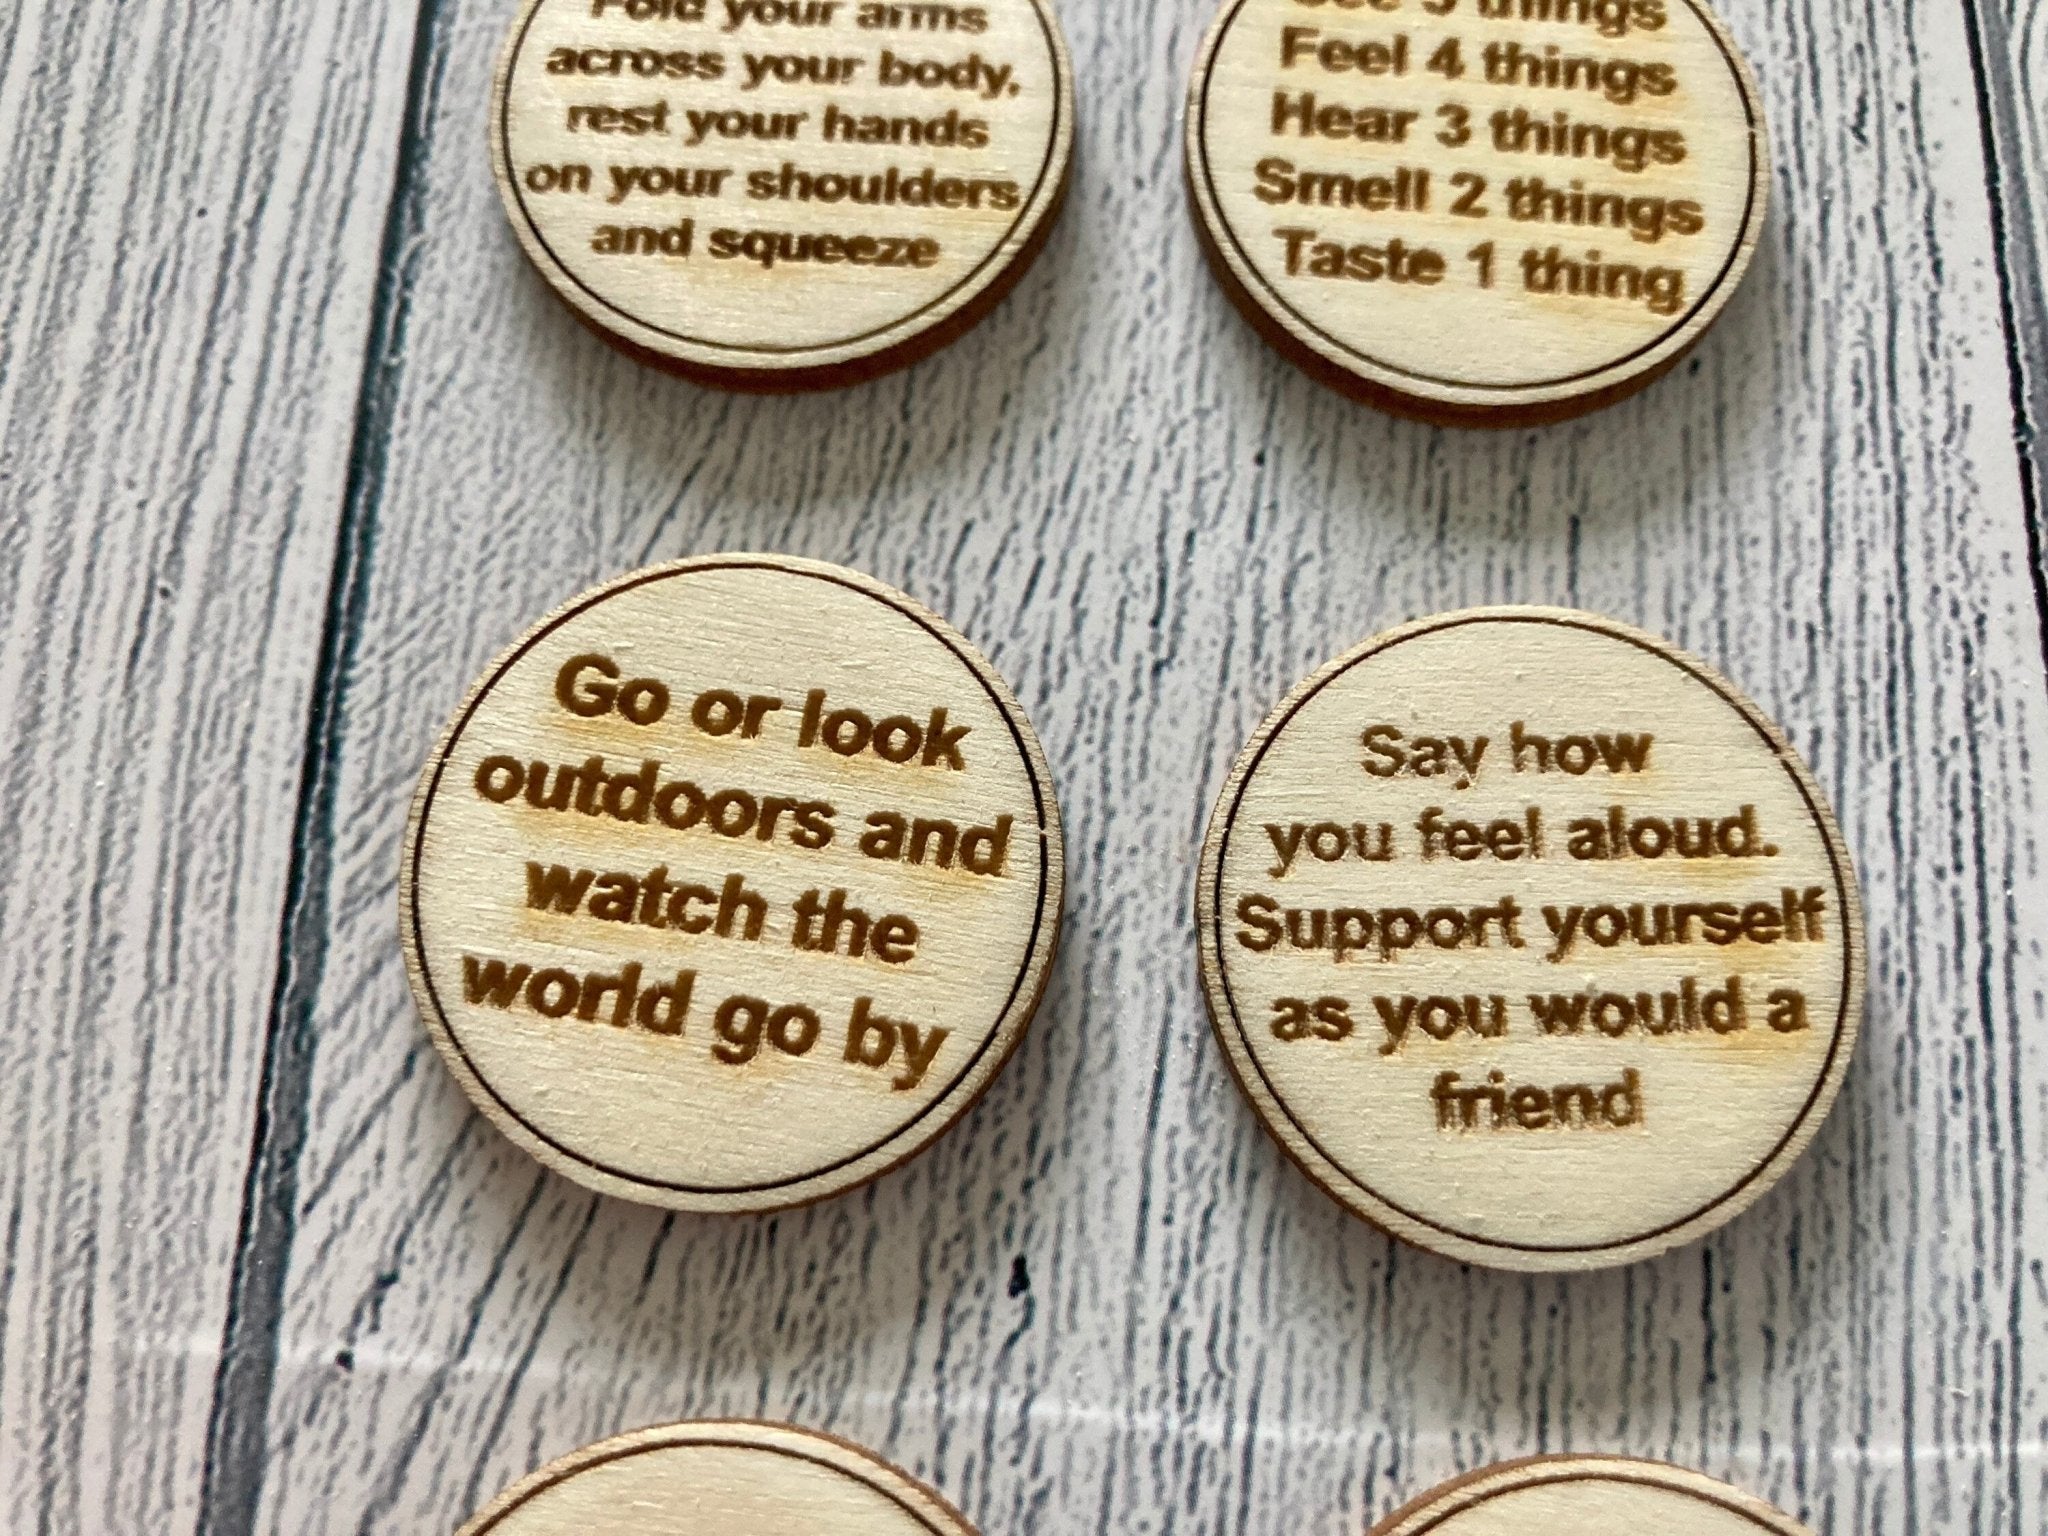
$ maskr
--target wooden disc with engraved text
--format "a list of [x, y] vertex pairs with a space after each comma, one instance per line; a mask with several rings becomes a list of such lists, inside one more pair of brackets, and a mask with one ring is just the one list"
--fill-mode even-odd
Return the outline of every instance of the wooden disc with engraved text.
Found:
[[490, 136], [498, 186], [520, 243], [559, 297], [588, 325], [641, 360], [723, 387], [774, 391], [849, 384], [912, 361], [962, 334], [1001, 298], [1044, 244], [1063, 197], [1072, 150], [1074, 107], [1071, 61], [1048, 0], [958, 0], [904, 5], [884, 0], [528, 0], [508, 39], [497, 74]]
[[1240, 1085], [1287, 1152], [1337, 1200], [1398, 1236], [1458, 1260], [1520, 1270], [1577, 1270], [1634, 1261], [1689, 1241], [1733, 1218], [1780, 1178], [1816, 1133], [1842, 1082], [1858, 1032], [1864, 967], [1861, 909], [1851, 863], [1818, 786], [1773, 724], [1712, 668], [1625, 624], [1572, 610], [1499, 607], [1428, 618], [1364, 643], [1304, 681], [1256, 731], [1220, 796], [1205, 845], [1197, 899], [1202, 973], [1217, 1035]]
[[1807, 1528], [1762, 1500], [1702, 1474], [1663, 1463], [1610, 1456], [1552, 1456], [1501, 1463], [1443, 1484], [1376, 1525], [1370, 1536], [1526, 1536], [1538, 1532], [1570, 1532], [1582, 1536], [1809, 1536]]
[[1267, 339], [1320, 380], [1385, 408], [1441, 422], [1503, 426], [1557, 419], [1610, 402], [1646, 385], [1678, 361], [1722, 311], [1749, 265], [1766, 213], [1769, 170], [1762, 106], [1744, 60], [1704, 0], [1227, 0], [1198, 54], [1186, 116], [1186, 158], [1198, 229], [1219, 281]]
[[458, 1536], [782, 1536], [810, 1532], [847, 1536], [977, 1536], [965, 1518], [933, 1490], [875, 1455], [841, 1440], [785, 1425], [742, 1421], [700, 1421], [653, 1428], [612, 1438], [565, 1456], [515, 1485], [463, 1527]]
[[1063, 870], [1059, 816], [1043, 754], [1014, 697], [982, 656], [951, 627], [899, 591], [840, 567], [776, 556], [714, 555], [642, 570], [585, 594], [541, 622], [485, 672], [433, 753], [416, 798], [401, 870], [401, 920], [412, 987], [434, 1040], [470, 1097], [505, 1133], [545, 1163], [597, 1190], [679, 1209], [748, 1212], [820, 1199], [877, 1176], [931, 1142], [984, 1091], [1025, 1030], [1045, 983], [1059, 928]]

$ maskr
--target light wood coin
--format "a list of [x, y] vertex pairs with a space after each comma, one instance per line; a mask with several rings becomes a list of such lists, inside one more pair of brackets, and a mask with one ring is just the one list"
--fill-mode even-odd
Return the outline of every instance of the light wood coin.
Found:
[[1227, 0], [1198, 54], [1186, 116], [1187, 168], [1199, 230], [1218, 279], [1265, 337], [1320, 380], [1389, 409], [1444, 422], [1507, 426], [1568, 416], [1630, 394], [1673, 366], [1721, 312], [1748, 267], [1765, 217], [1769, 171], [1762, 106], [1744, 60], [1701, 0]]
[[653, 1428], [613, 1438], [568, 1455], [514, 1486], [467, 1524], [457, 1536], [787, 1536], [811, 1532], [845, 1536], [977, 1536], [972, 1526], [938, 1494], [894, 1466], [844, 1441], [784, 1425], [734, 1421], [703, 1421]]
[[840, 567], [776, 556], [718, 555], [643, 570], [581, 596], [531, 629], [476, 685], [428, 762], [415, 803], [401, 870], [401, 919], [413, 992], [438, 1047], [478, 1108], [538, 1159], [597, 1190], [680, 1209], [747, 1212], [816, 1200], [872, 1178], [924, 1148], [983, 1092], [1021, 1037], [1046, 981], [1059, 927], [1063, 874], [1059, 816], [1046, 763], [1020, 707], [984, 658], [950, 626], [901, 593]]
[[1561, 1456], [1502, 1463], [1441, 1486], [1392, 1515], [1373, 1530], [1372, 1536], [1530, 1536], [1534, 1533], [1567, 1532], [1583, 1536], [1811, 1536], [1805, 1527], [1760, 1499], [1701, 1474], [1662, 1463], [1615, 1457]]
[[528, 0], [507, 42], [496, 80], [490, 135], [499, 190], [521, 245], [555, 291], [587, 324], [640, 359], [724, 387], [775, 391], [852, 383], [909, 362], [960, 335], [999, 301], [1044, 244], [1065, 191], [1074, 131], [1071, 60], [1048, 0], [963, 0], [911, 5], [884, 0]]
[[1568, 610], [1500, 607], [1429, 618], [1362, 644], [1306, 680], [1258, 730], [1236, 765], [1212, 817], [1196, 897], [1203, 978], [1217, 1034], [1239, 1083], [1284, 1149], [1335, 1198], [1395, 1235], [1459, 1260], [1521, 1270], [1584, 1270], [1644, 1258], [1695, 1238], [1737, 1215], [1779, 1179], [1814, 1135], [1840, 1087], [1858, 1032], [1865, 956], [1855, 874], [1825, 802], [1799, 758], [1755, 706], [1707, 665], [1616, 621]]

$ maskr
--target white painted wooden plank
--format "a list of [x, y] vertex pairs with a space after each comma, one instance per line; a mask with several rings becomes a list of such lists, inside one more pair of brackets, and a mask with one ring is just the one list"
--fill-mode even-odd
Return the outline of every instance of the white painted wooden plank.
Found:
[[2048, 191], [2042, 187], [2043, 167], [2048, 164], [2048, 5], [2041, 0], [2006, 0], [2008, 23], [2007, 51], [2012, 61], [2014, 97], [2022, 137], [2013, 151], [2029, 193], [2030, 224], [2037, 264], [2048, 258]]
[[1988, 69], [1998, 107], [2009, 246], [2009, 333], [2015, 338], [2019, 367], [2020, 429], [2031, 475], [2031, 506], [2036, 534], [2034, 554], [2040, 590], [2048, 593], [2048, 5], [2041, 0], [2008, 0], [2009, 30], [2003, 54], [2012, 61], [2011, 73], [2002, 81], [1996, 68]]
[[[2016, 235], [2029, 245], [2022, 258], [2030, 265], [2032, 321], [2038, 327], [2044, 316], [2043, 274], [2048, 271], [2048, 85], [2048, 4], [2041, 0], [2005, 0], [2002, 8], [1992, 10], [2000, 31], [1990, 39], [1992, 56], [1986, 66], [2000, 99], [1993, 102], [1993, 125], [2011, 140], [2000, 148], [2008, 169], [2006, 184], [2014, 190]], [[2021, 339], [2037, 363], [2048, 350], [2048, 336], [2037, 332]]]
[[0, 1119], [8, 1128], [0, 1184], [0, 1528], [12, 1532], [190, 1531], [200, 1502], [209, 1418], [263, 1054], [311, 675], [318, 648], [410, 39], [400, 8], [362, 2], [289, 7], [214, 0], [199, 4], [11, 6], [0, 31], [0, 672]]
[[[2008, 367], [2008, 421], [2016, 439], [2036, 610], [2048, 624], [2048, 384], [2048, 5], [2041, 0], [1975, 0], [1966, 17], [1976, 38], [1981, 114], [1991, 159], [1988, 174]], [[2044, 1283], [2043, 1231], [2048, 1229], [2048, 1191], [2038, 1173], [2048, 1165], [2048, 1059], [2038, 1030], [2022, 1028], [2013, 1039], [2013, 1110], [2018, 1132], [2004, 1146], [2011, 1158], [2021, 1236], [2007, 1325], [2022, 1354], [2010, 1400], [2012, 1435], [2031, 1457], [2014, 1475], [2015, 1530], [2038, 1530], [2048, 1525], [2048, 1400], [2040, 1387], [2040, 1355], [2048, 1339], [2048, 1283]], [[2011, 980], [2025, 979], [2013, 995], [2039, 1008], [2042, 985], [2036, 974], [2043, 950], [2010, 864], [1989, 870], [1983, 887], [1992, 900], [2002, 897], [2019, 917], [2020, 964]], [[2037, 770], [2023, 755], [2015, 766], [2023, 776]]]
[[[427, 210], [342, 722], [339, 810], [298, 1213], [289, 1266], [259, 1528], [296, 1533], [443, 1527], [545, 1456], [634, 1423], [703, 1412], [785, 1415], [875, 1444], [935, 1481], [993, 1533], [1353, 1530], [1409, 1492], [1493, 1455], [1567, 1447], [1662, 1454], [1741, 1481], [1834, 1533], [2041, 1530], [2048, 1307], [2040, 1296], [2042, 1123], [2047, 1115], [2037, 763], [2048, 739], [1973, 84], [1959, 10], [1827, 1], [1726, 7], [1760, 74], [1778, 136], [1778, 210], [1752, 283], [1694, 362], [1644, 398], [1574, 426], [1498, 438], [1386, 421], [1318, 390], [1266, 353], [1200, 270], [1178, 175], [1179, 80], [1207, 14], [1201, 0], [1064, 8], [1081, 73], [1082, 138], [1074, 199], [1045, 259], [991, 321], [936, 361], [858, 391], [801, 400], [729, 400], [640, 371], [582, 333], [524, 268], [495, 206], [476, 127], [505, 6], [446, 0], [434, 64], [442, 91], [416, 171]], [[1807, 1164], [1758, 1210], [1707, 1245], [1603, 1278], [1539, 1281], [1468, 1272], [1396, 1248], [1344, 1216], [1285, 1165], [1230, 1089], [1201, 1015], [1186, 911], [1206, 805], [1243, 736], [1287, 684], [1343, 644], [1409, 615], [1489, 599], [1581, 602], [1662, 631], [1722, 664], [1779, 716], [1833, 793], [1865, 871], [1874, 956], [1869, 1034], [1846, 1098]], [[751, 546], [861, 564], [952, 615], [1013, 679], [1055, 761], [1072, 845], [1069, 941], [1040, 1022], [989, 1099], [926, 1157], [869, 1192], [779, 1219], [691, 1221], [594, 1199], [540, 1171], [470, 1115], [410, 1012], [393, 935], [393, 873], [412, 775], [471, 673], [545, 607], [600, 577], [666, 554]]]
[[2039, 0], [1970, 0], [1968, 11], [1981, 86], [1981, 111], [1993, 162], [1987, 182], [2000, 244], [2003, 309], [2013, 382], [2013, 412], [2027, 477], [2027, 498], [2034, 531], [2033, 552], [2040, 604], [2048, 611], [2048, 538], [2044, 538], [2044, 507], [2048, 507], [2048, 174], [2048, 7]]

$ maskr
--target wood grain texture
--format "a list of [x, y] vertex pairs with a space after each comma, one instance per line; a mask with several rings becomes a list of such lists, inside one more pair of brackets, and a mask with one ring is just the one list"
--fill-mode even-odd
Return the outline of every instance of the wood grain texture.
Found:
[[655, 1427], [610, 1438], [559, 1459], [508, 1490], [465, 1527], [462, 1536], [780, 1536], [792, 1531], [831, 1531], [853, 1536], [977, 1536], [961, 1515], [932, 1490], [849, 1442], [782, 1424], [710, 1420]]
[[959, 632], [900, 592], [837, 565], [747, 553], [674, 562], [622, 576], [544, 617], [478, 680], [423, 769], [401, 861], [398, 917], [414, 999], [451, 1072], [494, 1125], [544, 1164], [600, 1192], [683, 1211], [741, 1213], [794, 1207], [857, 1187], [913, 1157], [973, 1106], [1009, 1059], [1037, 1007], [1059, 939], [1063, 867], [1058, 812], [1042, 751], [1007, 687]]
[[[454, 1522], [486, 1492], [564, 1448], [631, 1423], [701, 1411], [788, 1414], [870, 1443], [944, 1489], [986, 1530], [1356, 1529], [1407, 1493], [1492, 1455], [1573, 1445], [1661, 1454], [1739, 1479], [1824, 1530], [2037, 1529], [2033, 1253], [2039, 1005], [2020, 915], [2040, 894], [2029, 764], [2042, 738], [2036, 635], [2006, 420], [1997, 322], [1976, 126], [1942, 104], [1968, 100], [1967, 48], [1954, 12], [1837, 5], [1730, 11], [1779, 126], [1780, 208], [1751, 282], [1695, 359], [1650, 395], [1565, 431], [1479, 440], [1383, 421], [1319, 390], [1270, 355], [1214, 293], [1185, 234], [1175, 108], [1204, 8], [1065, 14], [1088, 103], [1071, 216], [1011, 302], [956, 348], [899, 378], [835, 398], [764, 402], [702, 396], [622, 365], [560, 317], [503, 235], [471, 131], [489, 60], [454, 47], [420, 167], [431, 206], [345, 717], [330, 944], [258, 1529], [303, 1532]], [[1641, 622], [1738, 674], [1816, 768], [1866, 873], [1874, 964], [1869, 1046], [1814, 1153], [1762, 1207], [1703, 1246], [1616, 1274], [1567, 1282], [1482, 1277], [1400, 1252], [1345, 1218], [1286, 1166], [1235, 1098], [1203, 1026], [1185, 914], [1200, 823], [1236, 747], [1286, 684], [1341, 646], [1410, 614], [1499, 599], [1563, 600]], [[495, 1143], [428, 1060], [403, 990], [386, 903], [407, 785], [452, 685], [551, 601], [658, 554], [762, 544], [841, 559], [903, 586], [981, 639], [1040, 727], [1069, 813], [1070, 936], [1039, 1024], [979, 1112], [917, 1163], [849, 1200], [727, 1228], [590, 1200]], [[490, 36], [497, 8], [454, 5], [438, 36]]]
[[963, 334], [1005, 295], [1042, 248], [1064, 197], [1074, 141], [1073, 73], [1065, 42], [1046, 0], [988, 0], [918, 9], [840, 0], [684, 0], [662, 7], [591, 7], [579, 0], [528, 0], [505, 43], [491, 99], [492, 164], [516, 238], [559, 297], [599, 333], [637, 358], [713, 385], [770, 392], [851, 384], [908, 363]]
[[1754, 1205], [1813, 1142], [1852, 1064], [1862, 1016], [1864, 929], [1854, 871], [1822, 795], [1775, 727], [1725, 677], [1646, 632], [1579, 610], [1513, 605], [1425, 617], [1347, 650], [1287, 693], [1239, 754], [1207, 825], [1195, 906], [1203, 985], [1219, 1048], [1262, 1122], [1308, 1176], [1361, 1218], [1443, 1257], [1510, 1270], [1577, 1273], [1639, 1261], [1699, 1240]]
[[1968, 14], [1989, 163], [1987, 181], [2001, 285], [2012, 388], [2014, 428], [2021, 449], [2039, 604], [2048, 612], [2048, 534], [2044, 530], [2044, 509], [2048, 509], [2048, 189], [2044, 189], [2041, 167], [2048, 162], [2048, 6], [2037, 0], [1973, 1]]
[[212, 1401], [264, 1064], [304, 739], [395, 136], [411, 27], [387, 6], [344, 2], [306, 9], [247, 4], [10, 7], [0, 22], [0, 296], [0, 784], [9, 811], [0, 823], [0, 1111], [9, 1129], [0, 1161], [0, 1528], [12, 1532], [192, 1530], [202, 1497]]
[[2017, 304], [2033, 317], [2034, 325], [2018, 342], [2038, 372], [2044, 339], [2039, 328], [2042, 313], [2044, 268], [2048, 268], [2048, 190], [2044, 190], [2039, 171], [2048, 140], [2048, 7], [2041, 0], [2003, 0], [2002, 4], [1978, 4], [1974, 17], [1987, 87], [1983, 112], [1996, 153], [1997, 189], [2014, 242], [2005, 259], [2013, 272]]
[[1539, 1457], [1483, 1468], [1431, 1491], [1377, 1525], [1372, 1536], [1522, 1536], [1530, 1532], [1571, 1530], [1589, 1536], [1618, 1536], [1653, 1531], [1677, 1536], [1811, 1536], [1803, 1527], [1747, 1493], [1688, 1470], [1654, 1462], [1614, 1457]]
[[1369, 9], [1311, 8], [1290, 0], [1226, 0], [1198, 53], [1186, 103], [1187, 173], [1198, 233], [1217, 279], [1259, 331], [1317, 379], [1371, 403], [1428, 420], [1501, 427], [1558, 420], [1613, 402], [1667, 373], [1724, 310], [1751, 264], [1770, 203], [1770, 139], [1749, 67], [1706, 0], [1552, 13], [1547, 20], [1480, 15], [1476, 3], [1440, 13], [1396, 0]]
[[[24, 1130], [7, 1153], [0, 1522], [32, 1530], [447, 1531], [501, 1487], [574, 1444], [681, 1413], [785, 1414], [869, 1442], [944, 1489], [986, 1531], [1350, 1531], [1453, 1472], [1525, 1450], [1592, 1447], [1667, 1456], [1734, 1479], [1827, 1533], [2038, 1532], [2048, 1520], [2048, 1290], [2040, 770], [2043, 688], [1999, 265], [1968, 7], [1731, 0], [1722, 11], [1758, 72], [1776, 142], [1776, 216], [1748, 284], [1695, 356], [1646, 396], [1564, 429], [1481, 440], [1376, 418], [1320, 390], [1267, 351], [1214, 291], [1187, 231], [1176, 116], [1207, 3], [1065, 9], [1085, 109], [1069, 213], [1014, 297], [947, 355], [856, 392], [799, 401], [723, 399], [649, 374], [603, 349], [554, 304], [503, 229], [480, 131], [505, 0], [267, 10], [148, 5], [16, 9], [0, 27], [0, 174], [33, 191], [6, 240], [4, 534], [8, 599], [1, 695], [9, 716], [7, 1100]], [[1461, 1271], [1364, 1231], [1285, 1164], [1233, 1092], [1203, 1024], [1186, 913], [1201, 822], [1237, 746], [1287, 683], [1348, 643], [1415, 613], [1531, 599], [1609, 610], [1720, 660], [1785, 727], [1838, 807], [1871, 910], [1872, 1000], [1860, 1063], [1814, 1152], [1767, 1202], [1704, 1245], [1600, 1278], [1543, 1281]], [[390, 892], [409, 786], [463, 680], [553, 601], [663, 554], [765, 545], [859, 564], [954, 617], [1015, 684], [1050, 750], [1075, 859], [1067, 945], [1035, 1030], [980, 1110], [920, 1162], [843, 1201], [735, 1224], [666, 1216], [587, 1196], [496, 1139], [439, 1069], [405, 995]], [[230, 1245], [278, 956], [286, 958], [247, 1241]], [[307, 381], [360, 342], [372, 269], [384, 279], [361, 415]], [[64, 713], [25, 684], [31, 662], [100, 692], [129, 677], [146, 692]], [[127, 116], [102, 140], [45, 60], [52, 49]], [[163, 791], [68, 814], [111, 764], [134, 760]], [[116, 984], [160, 998], [148, 1029], [100, 1029]], [[209, 1406], [234, 1260], [242, 1287], [226, 1384]], [[2039, 60], [2040, 9], [2013, 0], [2002, 35]], [[221, 1425], [214, 1498], [197, 1514], [208, 1413]], [[285, 680], [256, 723], [248, 687], [204, 694], [205, 681]], [[305, 837], [286, 928], [274, 922], [295, 824]], [[248, 105], [250, 52], [295, 61]], [[278, 261], [321, 280], [245, 289]], [[337, 475], [352, 430], [364, 448], [344, 501]], [[2040, 159], [1996, 163], [2038, 191]], [[161, 1063], [196, 1066], [140, 1101]], [[316, 654], [336, 670], [304, 712]], [[159, 904], [160, 868], [195, 872]], [[216, 957], [241, 980], [198, 991]], [[258, 594], [278, 616], [236, 627]]]

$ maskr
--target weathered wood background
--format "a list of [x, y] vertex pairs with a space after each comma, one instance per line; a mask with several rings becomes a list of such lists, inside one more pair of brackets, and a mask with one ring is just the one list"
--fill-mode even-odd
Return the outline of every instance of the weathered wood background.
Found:
[[[1659, 1454], [1737, 1479], [1835, 1536], [2048, 1528], [2048, 994], [2041, 431], [2048, 394], [2048, 3], [2030, 0], [1725, 0], [1773, 113], [1777, 199], [1758, 269], [1697, 358], [1647, 396], [1573, 426], [1498, 437], [1385, 420], [1317, 389], [1260, 346], [1201, 269], [1179, 184], [1178, 101], [1207, 0], [1063, 3], [1084, 104], [1074, 196], [1046, 257], [991, 320], [938, 360], [859, 390], [799, 400], [723, 398], [642, 371], [584, 334], [524, 267], [496, 205], [482, 144], [487, 76], [513, 0], [20, 0], [0, 21], [0, 1531], [25, 1533], [438, 1532], [541, 1459], [623, 1427], [698, 1413], [784, 1416], [871, 1443], [937, 1483], [993, 1535], [1355, 1532], [1410, 1492], [1497, 1455], [1571, 1448]], [[1236, 746], [1285, 685], [1339, 647], [1410, 615], [1489, 599], [1580, 603], [1662, 631], [1723, 666], [1781, 719], [1835, 798], [1867, 883], [1874, 984], [1861, 1060], [1813, 1154], [1767, 1202], [1704, 1246], [1591, 1280], [1471, 1273], [1390, 1245], [1310, 1188], [1251, 1121], [1207, 1036], [1187, 914], [1199, 826]], [[1071, 836], [1070, 934], [1041, 1019], [987, 1102], [921, 1160], [866, 1192], [776, 1220], [676, 1219], [584, 1195], [490, 1133], [434, 1058], [406, 994], [394, 931], [396, 849], [417, 764], [475, 668], [556, 600], [650, 558], [747, 546], [855, 563], [952, 615], [1010, 676], [1052, 754]]]

